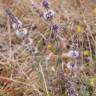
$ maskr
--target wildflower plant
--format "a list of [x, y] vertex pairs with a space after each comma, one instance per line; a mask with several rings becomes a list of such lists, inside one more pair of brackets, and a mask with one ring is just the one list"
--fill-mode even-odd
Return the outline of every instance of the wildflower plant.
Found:
[[12, 26], [17, 36], [17, 37], [21, 38], [27, 35], [27, 33], [28, 33], [26, 28], [23, 28], [22, 22], [15, 16], [13, 14], [9, 9], [5, 9], [6, 14], [9, 16]]
[[[96, 46], [95, 38], [96, 40], [95, 23], [95, 5], [92, 0], [54, 0], [0, 0], [0, 8], [3, 12], [0, 12], [0, 95], [16, 96], [95, 96], [96, 86], [95, 78], [96, 76], [96, 60], [95, 56]], [[23, 15], [18, 16], [17, 17], [16, 12]], [[13, 2], [12, 4], [9, 2]]]

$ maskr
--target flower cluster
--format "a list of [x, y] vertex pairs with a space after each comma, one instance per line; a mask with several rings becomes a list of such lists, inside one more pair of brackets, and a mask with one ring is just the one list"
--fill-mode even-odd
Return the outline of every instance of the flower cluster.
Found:
[[75, 32], [72, 36], [72, 43], [71, 48], [72, 50], [76, 50], [78, 46], [78, 41], [77, 37], [78, 37], [76, 33]]
[[64, 79], [65, 85], [65, 89], [67, 90], [68, 94], [68, 96], [78, 96], [77, 90], [76, 90], [73, 82], [68, 76], [64, 76], [63, 81]]
[[71, 58], [73, 58], [68, 62], [67, 67], [70, 71], [72, 73], [72, 77], [73, 75], [76, 76], [77, 76], [76, 69], [77, 71], [77, 62], [80, 56], [81, 56], [80, 51], [77, 50], [78, 46], [78, 41], [77, 37], [78, 37], [77, 33], [75, 33], [72, 35], [72, 39], [71, 43], [72, 41], [71, 47], [68, 53], [68, 56]]
[[80, 52], [78, 50], [77, 52], [78, 45], [77, 34], [73, 34], [72, 39], [71, 50], [69, 50], [68, 55], [72, 58], [78, 58], [80, 56]]
[[58, 25], [57, 24], [53, 24], [51, 27], [52, 32], [57, 32], [58, 28]]
[[[17, 17], [13, 15], [11, 11], [8, 9], [5, 10], [7, 15], [8, 15], [12, 25], [13, 30], [14, 28], [15, 33], [18, 38], [22, 38], [23, 40], [21, 44], [25, 47], [31, 46], [31, 48], [30, 48], [33, 54], [33, 50], [35, 54], [36, 53], [38, 52], [38, 49], [34, 46], [33, 41], [32, 39], [27, 37], [28, 32], [26, 28], [23, 28], [23, 24], [22, 23]], [[24, 38], [25, 37], [27, 38]]]
[[52, 20], [52, 19], [55, 14], [55, 12], [53, 10], [49, 9], [48, 11], [44, 12], [44, 16], [43, 14], [45, 20], [49, 20], [48, 21]]
[[28, 33], [26, 28], [23, 28], [23, 25], [21, 21], [14, 15], [12, 13], [9, 9], [6, 9], [5, 11], [8, 16], [9, 16], [12, 26], [13, 29], [15, 30], [16, 36], [21, 38], [27, 35], [27, 33]]
[[43, 0], [42, 5], [43, 5], [46, 10], [47, 8], [46, 12], [44, 12], [43, 16], [45, 20], [49, 20], [48, 21], [52, 20], [52, 19], [55, 14], [55, 13], [51, 8], [50, 10], [49, 4], [50, 6], [49, 1], [50, 0]]
[[29, 46], [33, 44], [33, 40], [31, 38], [27, 38], [23, 40], [22, 45], [25, 46]]
[[49, 4], [48, 0], [43, 0], [42, 4], [47, 10], [49, 8]]
[[68, 68], [72, 71], [77, 69], [77, 65], [72, 62], [68, 62], [67, 67]]
[[65, 85], [66, 88], [68, 92], [68, 96], [78, 96], [78, 94], [75, 89], [72, 83], [71, 81], [70, 83], [69, 79]]
[[78, 58], [80, 56], [80, 52], [75, 50], [70, 50], [68, 53], [69, 57], [74, 58]]
[[12, 27], [15, 29], [21, 28], [22, 27], [22, 23], [17, 17], [13, 15], [11, 11], [9, 9], [5, 9], [6, 14], [8, 15], [12, 24]]

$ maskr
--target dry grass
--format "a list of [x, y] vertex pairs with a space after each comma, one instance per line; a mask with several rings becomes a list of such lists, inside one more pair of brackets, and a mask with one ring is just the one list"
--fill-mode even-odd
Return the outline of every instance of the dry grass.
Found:
[[[51, 21], [45, 20], [41, 14], [47, 12], [46, 8], [42, 5], [42, 0], [0, 0], [0, 56], [0, 96], [96, 96], [96, 1], [94, 0], [49, 0], [50, 5], [50, 9], [54, 10], [55, 14]], [[17, 30], [12, 27], [11, 19], [7, 12], [8, 10], [22, 22], [22, 26], [20, 30], [24, 28], [28, 30], [28, 33], [24, 35], [16, 34]], [[77, 44], [75, 51], [80, 53], [78, 58], [73, 58], [74, 56], [71, 52], [71, 47], [75, 44]], [[49, 28], [56, 24], [58, 28], [55, 32]], [[37, 8], [33, 8], [35, 3]], [[75, 42], [73, 45], [72, 41]], [[77, 52], [75, 55], [78, 56]]]

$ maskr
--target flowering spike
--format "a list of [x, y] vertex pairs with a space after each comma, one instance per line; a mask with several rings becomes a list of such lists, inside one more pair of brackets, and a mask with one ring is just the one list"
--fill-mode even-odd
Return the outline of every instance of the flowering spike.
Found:
[[11, 20], [12, 26], [14, 29], [17, 29], [22, 27], [22, 23], [17, 17], [13, 15], [11, 11], [9, 9], [5, 9], [6, 14], [9, 16], [10, 20]]

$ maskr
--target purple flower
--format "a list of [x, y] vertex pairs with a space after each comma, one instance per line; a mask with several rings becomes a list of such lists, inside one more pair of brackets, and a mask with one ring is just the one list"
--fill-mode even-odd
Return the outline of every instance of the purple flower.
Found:
[[93, 64], [93, 62], [92, 57], [84, 57], [84, 60], [86, 63]]
[[51, 26], [51, 30], [54, 32], [56, 32], [58, 28], [58, 26], [59, 25], [55, 24]]
[[49, 8], [49, 5], [48, 0], [43, 0], [42, 4], [45, 8]]
[[45, 15], [43, 15], [45, 19], [50, 21], [51, 20], [52, 20], [53, 15], [54, 17], [55, 12], [52, 10], [48, 10], [48, 11], [43, 14]]
[[27, 46], [32, 45], [33, 41], [32, 39], [28, 38], [26, 39], [24, 39], [22, 43], [23, 46]]
[[78, 58], [80, 56], [80, 52], [75, 50], [70, 50], [68, 53], [69, 57], [74, 58]]
[[75, 70], [73, 71], [77, 70], [77, 66], [76, 63], [71, 61], [72, 62], [68, 62], [67, 64], [67, 68], [71, 70], [69, 71], [71, 71]]
[[78, 44], [74, 44], [74, 43], [70, 46], [72, 50], [73, 48], [75, 50], [78, 46]]
[[22, 22], [20, 20], [19, 21], [17, 17], [13, 15], [11, 11], [9, 9], [5, 9], [6, 14], [8, 15], [12, 24], [12, 27], [15, 29], [21, 28], [22, 26]]

